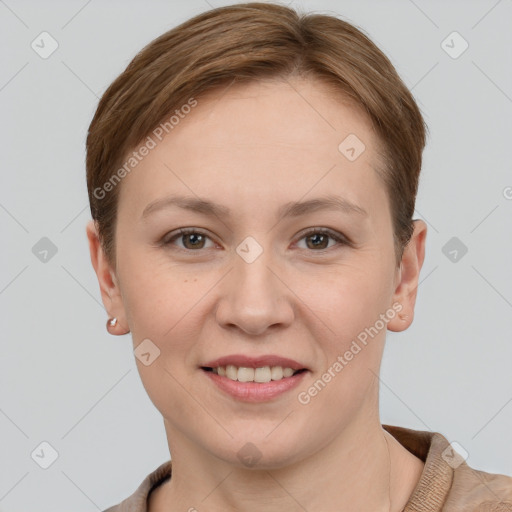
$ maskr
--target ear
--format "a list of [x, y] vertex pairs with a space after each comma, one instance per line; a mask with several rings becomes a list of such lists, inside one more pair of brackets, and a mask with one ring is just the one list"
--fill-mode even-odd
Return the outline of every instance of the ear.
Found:
[[419, 275], [424, 261], [427, 226], [423, 220], [414, 220], [414, 231], [410, 241], [405, 248], [402, 258], [400, 267], [397, 271], [397, 277], [395, 283], [395, 291], [393, 297], [393, 304], [399, 303], [403, 308], [398, 310], [397, 315], [387, 323], [387, 329], [391, 331], [398, 332], [406, 330], [412, 323], [414, 316], [414, 309], [416, 300]]
[[125, 334], [129, 331], [127, 327], [126, 316], [118, 281], [115, 272], [108, 261], [100, 242], [96, 222], [92, 220], [87, 223], [86, 230], [89, 246], [91, 261], [98, 279], [103, 303], [109, 316], [117, 318], [117, 326], [108, 330], [113, 334]]

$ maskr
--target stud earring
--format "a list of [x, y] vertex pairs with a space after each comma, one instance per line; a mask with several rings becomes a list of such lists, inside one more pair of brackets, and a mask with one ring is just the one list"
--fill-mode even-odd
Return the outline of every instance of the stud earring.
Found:
[[106, 328], [109, 333], [116, 336], [121, 335], [127, 334], [131, 331], [129, 329], [124, 332], [120, 332], [116, 327], [119, 323], [118, 324], [118, 320], [115, 316], [114, 318], [109, 318], [106, 323]]
[[118, 322], [116, 317], [112, 318], [109, 318], [106, 323], [106, 327], [107, 331], [111, 334], [115, 334], [113, 332], [113, 327], [114, 329]]

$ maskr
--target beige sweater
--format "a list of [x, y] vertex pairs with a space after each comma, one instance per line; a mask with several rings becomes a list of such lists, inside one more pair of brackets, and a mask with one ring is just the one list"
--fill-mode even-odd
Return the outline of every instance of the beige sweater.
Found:
[[[425, 462], [422, 474], [403, 512], [512, 512], [512, 477], [480, 471], [471, 468], [456, 451], [454, 452], [446, 438], [438, 432], [418, 431], [397, 426], [381, 425], [408, 450]], [[132, 495], [117, 505], [107, 509], [103, 512], [147, 512], [147, 500], [150, 492], [171, 477], [171, 461], [167, 461], [147, 476]]]

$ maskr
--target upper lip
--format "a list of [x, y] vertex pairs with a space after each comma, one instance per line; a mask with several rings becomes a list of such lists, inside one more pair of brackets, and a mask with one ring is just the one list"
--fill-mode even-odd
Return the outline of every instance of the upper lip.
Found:
[[304, 365], [294, 360], [276, 355], [266, 355], [255, 357], [251, 357], [244, 355], [237, 355], [235, 354], [222, 357], [203, 364], [202, 367], [213, 368], [230, 365], [238, 367], [257, 368], [268, 366], [280, 366], [284, 368], [291, 368], [295, 370], [307, 369]]

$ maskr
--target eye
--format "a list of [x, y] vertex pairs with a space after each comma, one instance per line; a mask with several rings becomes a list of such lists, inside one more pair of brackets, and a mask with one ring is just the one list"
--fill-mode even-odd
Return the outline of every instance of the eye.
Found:
[[179, 247], [180, 249], [187, 250], [203, 249], [204, 247], [205, 240], [210, 238], [205, 233], [200, 230], [193, 228], [181, 228], [178, 233], [170, 237], [163, 240], [163, 245], [172, 245], [175, 240], [179, 239], [184, 240], [188, 247], [185, 244], [185, 247]]
[[[325, 245], [329, 238], [341, 245], [350, 245], [350, 243], [343, 235], [326, 228], [312, 228], [302, 234], [299, 240], [310, 239], [311, 243], [306, 242], [306, 248], [314, 250], [314, 252], [321, 252], [331, 247]], [[192, 251], [205, 248], [206, 240], [211, 238], [201, 230], [194, 228], [181, 228], [178, 233], [165, 238], [162, 242], [163, 246], [173, 245], [176, 240], [181, 240], [184, 246], [178, 248], [185, 251]]]
[[306, 243], [307, 248], [315, 249], [315, 252], [321, 252], [329, 248], [325, 244], [328, 240], [330, 238], [338, 243], [338, 245], [349, 245], [349, 241], [341, 235], [329, 229], [323, 228], [313, 228], [302, 234], [301, 240], [308, 239], [312, 240], [310, 244]]

